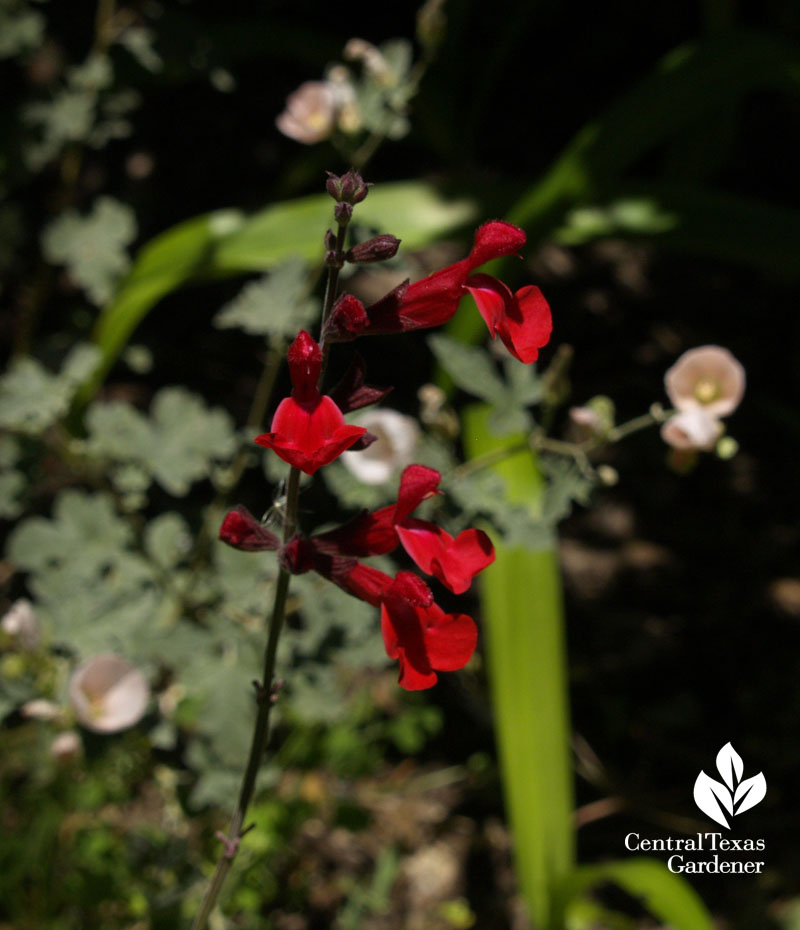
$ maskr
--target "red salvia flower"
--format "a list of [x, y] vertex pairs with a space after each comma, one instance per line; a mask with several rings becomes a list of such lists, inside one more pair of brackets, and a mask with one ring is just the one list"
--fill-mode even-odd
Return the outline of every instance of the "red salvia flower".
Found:
[[477, 645], [477, 628], [472, 618], [464, 614], [447, 614], [434, 602], [427, 606], [417, 604], [389, 589], [381, 605], [381, 627], [387, 655], [398, 660], [400, 669], [399, 683], [405, 690], [419, 690], [432, 687], [437, 681], [436, 671], [453, 671], [464, 667], [471, 657]]
[[520, 361], [528, 364], [537, 360], [539, 351], [549, 340], [552, 330], [552, 318], [549, 305], [538, 287], [528, 285], [513, 293], [503, 282], [487, 274], [477, 274], [467, 278], [465, 287], [472, 295], [493, 339], [499, 336], [510, 353]]
[[289, 349], [288, 360], [293, 389], [290, 396], [280, 403], [273, 418], [270, 432], [257, 436], [255, 442], [273, 450], [280, 458], [309, 475], [313, 475], [319, 468], [332, 462], [367, 432], [365, 428], [346, 424], [342, 412], [329, 396], [321, 394], [317, 386], [322, 364], [322, 354], [318, 345], [307, 332], [301, 331]]
[[394, 578], [379, 570], [351, 559], [314, 552], [312, 541], [298, 538], [291, 541], [284, 550], [283, 562], [290, 571], [303, 572], [312, 568], [350, 594], [381, 609], [381, 628], [387, 655], [398, 660], [400, 668], [399, 683], [405, 690], [418, 690], [432, 687], [437, 681], [436, 671], [453, 671], [462, 668], [470, 659], [477, 645], [477, 628], [472, 618], [464, 614], [446, 614], [435, 602], [428, 586], [416, 574], [400, 571]]
[[369, 323], [363, 334], [385, 334], [438, 326], [448, 321], [455, 313], [461, 298], [465, 295], [464, 286], [469, 276], [480, 266], [491, 260], [516, 253], [525, 244], [526, 236], [523, 230], [504, 221], [494, 220], [483, 225], [476, 231], [472, 250], [466, 258], [412, 284], [404, 283], [367, 309]]
[[400, 543], [408, 554], [423, 571], [436, 577], [455, 594], [468, 590], [473, 577], [495, 560], [492, 543], [482, 530], [466, 529], [455, 538], [433, 523], [412, 518], [411, 514], [422, 501], [436, 493], [442, 475], [435, 470], [418, 464], [406, 467], [401, 477], [397, 503], [370, 513], [363, 513], [342, 527], [313, 537], [310, 541], [317, 551], [339, 556], [366, 556], [388, 554]]

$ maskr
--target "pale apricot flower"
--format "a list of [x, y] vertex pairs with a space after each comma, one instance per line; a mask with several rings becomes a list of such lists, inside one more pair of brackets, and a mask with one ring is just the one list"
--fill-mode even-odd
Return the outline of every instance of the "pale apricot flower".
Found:
[[58, 762], [65, 763], [69, 762], [79, 756], [82, 750], [82, 743], [79, 734], [73, 730], [69, 730], [61, 733], [55, 737], [50, 746], [50, 753]]
[[679, 411], [701, 410], [712, 417], [723, 417], [733, 412], [739, 404], [744, 393], [746, 378], [743, 366], [727, 349], [714, 345], [706, 345], [686, 351], [666, 373], [664, 381], [666, 391], [674, 407]]
[[385, 482], [413, 460], [419, 436], [419, 428], [415, 419], [391, 409], [378, 408], [364, 413], [355, 422], [358, 426], [365, 427], [369, 433], [377, 437], [375, 441], [362, 451], [342, 453], [341, 459], [346, 468], [366, 484], [377, 485]]
[[285, 135], [301, 143], [310, 145], [322, 141], [330, 136], [335, 127], [340, 103], [336, 85], [328, 81], [306, 81], [287, 97], [285, 110], [276, 117], [276, 126]]
[[707, 451], [713, 448], [723, 429], [722, 425], [715, 417], [710, 415], [704, 409], [688, 409], [677, 413], [664, 423], [661, 428], [661, 437], [673, 448], [685, 451], [693, 450], [700, 451]]
[[69, 697], [77, 718], [84, 726], [96, 732], [111, 733], [131, 727], [141, 719], [145, 712], [150, 698], [149, 686], [142, 672], [120, 657], [113, 654], [103, 654], [89, 659], [74, 672], [69, 682]]
[[24, 598], [16, 600], [0, 621], [0, 629], [10, 637], [17, 641], [24, 650], [34, 650], [38, 644], [41, 633], [40, 624], [30, 601]]
[[48, 700], [39, 698], [26, 702], [20, 709], [22, 716], [31, 719], [35, 719], [47, 721], [51, 721], [59, 717], [62, 712], [62, 708], [57, 704]]

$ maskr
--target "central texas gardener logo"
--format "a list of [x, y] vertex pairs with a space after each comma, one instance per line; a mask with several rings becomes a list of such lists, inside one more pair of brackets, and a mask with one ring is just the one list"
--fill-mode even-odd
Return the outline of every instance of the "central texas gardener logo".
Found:
[[716, 822], [729, 829], [730, 824], [726, 814], [732, 817], [740, 814], [755, 806], [766, 796], [766, 780], [762, 772], [750, 778], [742, 779], [744, 767], [742, 759], [728, 741], [717, 754], [716, 765], [724, 783], [719, 782], [711, 778], [702, 770], [698, 776], [694, 786], [694, 800], [700, 810]]

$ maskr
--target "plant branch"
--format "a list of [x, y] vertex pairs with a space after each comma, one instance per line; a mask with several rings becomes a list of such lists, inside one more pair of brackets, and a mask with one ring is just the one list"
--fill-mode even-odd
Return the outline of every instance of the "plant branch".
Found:
[[[248, 760], [237, 803], [227, 835], [223, 837], [223, 849], [200, 909], [192, 925], [192, 930], [204, 930], [210, 915], [215, 906], [223, 884], [232, 865], [243, 833], [244, 820], [255, 790], [256, 780], [266, 749], [269, 737], [270, 714], [274, 699], [274, 675], [278, 643], [285, 615], [291, 574], [281, 567], [278, 577], [270, 622], [261, 682], [256, 684], [257, 715]], [[287, 543], [296, 531], [300, 470], [292, 466], [289, 475], [283, 533], [283, 541]]]

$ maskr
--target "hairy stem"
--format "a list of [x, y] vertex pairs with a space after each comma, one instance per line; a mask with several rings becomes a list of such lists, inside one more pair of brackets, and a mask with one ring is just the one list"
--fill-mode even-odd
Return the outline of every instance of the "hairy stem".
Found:
[[[255, 683], [257, 706], [257, 715], [248, 760], [237, 803], [227, 834], [223, 839], [223, 849], [200, 909], [192, 925], [192, 930], [203, 930], [216, 903], [223, 884], [232, 865], [243, 833], [244, 820], [254, 793], [257, 777], [267, 746], [269, 735], [270, 714], [274, 696], [274, 675], [278, 643], [285, 615], [291, 574], [282, 568], [278, 576], [265, 651], [261, 683]], [[289, 475], [283, 531], [283, 541], [287, 543], [296, 531], [300, 473], [299, 469], [292, 467]]]
[[[231, 867], [244, 832], [244, 820], [255, 790], [257, 776], [267, 748], [270, 730], [270, 714], [275, 695], [274, 673], [279, 639], [285, 617], [291, 576], [287, 570], [280, 567], [270, 621], [261, 682], [255, 682], [257, 706], [257, 714], [246, 768], [237, 803], [227, 835], [221, 836], [223, 849], [199, 911], [192, 925], [192, 930], [205, 930], [209, 917], [215, 906], [224, 882]], [[283, 542], [288, 544], [297, 529], [300, 470], [291, 466], [288, 480], [283, 525]], [[272, 373], [264, 375], [248, 421], [256, 417], [260, 423], [273, 386], [277, 365], [271, 365]], [[328, 271], [322, 314], [322, 333], [335, 301], [340, 266], [330, 265]], [[337, 256], [342, 254], [347, 223], [339, 225], [336, 243]], [[327, 360], [328, 348], [324, 347], [324, 359]], [[320, 381], [324, 375], [324, 366]]]

